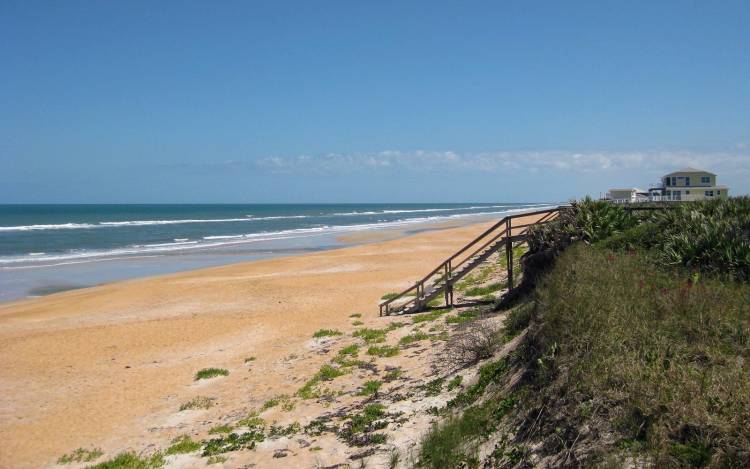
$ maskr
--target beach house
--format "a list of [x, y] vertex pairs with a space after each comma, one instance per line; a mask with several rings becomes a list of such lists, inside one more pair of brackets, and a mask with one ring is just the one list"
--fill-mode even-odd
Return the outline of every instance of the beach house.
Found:
[[726, 186], [716, 184], [716, 174], [703, 170], [689, 167], [664, 175], [659, 183], [652, 185], [648, 193], [650, 200], [683, 201], [691, 201], [707, 199], [718, 197], [727, 197], [730, 189]]
[[716, 174], [703, 170], [689, 167], [664, 175], [659, 183], [651, 184], [648, 192], [637, 188], [609, 189], [606, 199], [619, 203], [625, 203], [655, 201], [692, 201], [729, 196], [729, 190], [728, 186], [717, 185]]

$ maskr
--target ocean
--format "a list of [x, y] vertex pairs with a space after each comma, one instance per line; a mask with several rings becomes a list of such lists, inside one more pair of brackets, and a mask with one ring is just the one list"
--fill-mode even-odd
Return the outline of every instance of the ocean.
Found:
[[406, 233], [430, 229], [445, 221], [468, 223], [501, 217], [507, 214], [542, 208], [548, 204], [499, 203], [487, 204], [171, 204], [125, 205], [0, 205], [0, 302], [134, 277], [160, 274], [243, 261], [339, 247], [344, 244], [337, 239], [340, 235], [366, 230], [398, 229]]

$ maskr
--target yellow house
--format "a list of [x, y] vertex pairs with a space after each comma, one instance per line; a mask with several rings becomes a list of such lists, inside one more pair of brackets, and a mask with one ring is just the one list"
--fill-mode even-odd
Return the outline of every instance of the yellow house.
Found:
[[708, 199], [718, 197], [727, 197], [729, 192], [729, 187], [716, 184], [716, 174], [706, 171], [690, 167], [667, 174], [662, 177], [661, 183], [649, 189], [649, 199], [654, 200], [681, 201], [690, 201]]

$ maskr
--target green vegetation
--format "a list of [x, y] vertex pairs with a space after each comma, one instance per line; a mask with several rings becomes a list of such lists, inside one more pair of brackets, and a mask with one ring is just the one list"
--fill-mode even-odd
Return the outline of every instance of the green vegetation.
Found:
[[296, 395], [303, 399], [308, 399], [320, 397], [320, 393], [317, 389], [317, 385], [322, 381], [330, 381], [347, 373], [346, 369], [335, 367], [329, 364], [324, 364], [316, 374], [309, 380], [297, 391]]
[[345, 347], [338, 351], [339, 355], [347, 355], [355, 357], [358, 355], [359, 347], [360, 346], [356, 344], [352, 344], [350, 345]]
[[367, 344], [375, 343], [384, 342], [389, 331], [389, 329], [377, 329], [364, 328], [356, 330], [353, 334], [353, 336], [363, 339]]
[[87, 469], [155, 469], [163, 467], [165, 463], [164, 457], [162, 453], [158, 452], [149, 457], [140, 457], [133, 452], [124, 452], [119, 454], [112, 459], [103, 462], [90, 467]]
[[510, 340], [516, 336], [529, 325], [534, 308], [534, 302], [525, 302], [513, 308], [508, 314], [503, 323], [504, 325], [504, 335], [506, 340]]
[[368, 348], [367, 353], [369, 355], [380, 357], [392, 357], [399, 354], [399, 347], [390, 346], [384, 345], [386, 346], [372, 346]]
[[198, 450], [202, 447], [201, 443], [193, 441], [188, 435], [183, 435], [172, 440], [172, 444], [166, 451], [166, 455], [179, 454], [190, 453]]
[[358, 313], [354, 313], [349, 315], [350, 318], [361, 318], [362, 316], [362, 314]]
[[247, 357], [244, 359], [244, 363], [246, 364], [248, 363], [256, 360], [256, 357], [252, 356], [251, 357]]
[[398, 293], [394, 292], [390, 292], [385, 294], [379, 298], [383, 301], [386, 301], [391, 300], [397, 297], [398, 297]]
[[474, 403], [485, 391], [490, 384], [499, 382], [502, 377], [504, 372], [508, 369], [508, 360], [505, 358], [497, 361], [488, 363], [480, 367], [480, 374], [477, 382], [448, 402], [448, 407], [465, 406]]
[[364, 325], [364, 322], [357, 320], [355, 321], [353, 321], [352, 324], [354, 326], [359, 326]]
[[211, 434], [218, 434], [229, 433], [233, 430], [232, 426], [225, 424], [221, 424], [223, 425], [218, 425], [211, 428], [208, 433]]
[[480, 287], [474, 287], [466, 290], [464, 293], [467, 296], [481, 296], [486, 295], [505, 289], [507, 286], [505, 282], [498, 282], [486, 286]]
[[462, 382], [462, 377], [461, 375], [457, 375], [447, 383], [447, 390], [450, 391], [460, 386]]
[[383, 381], [388, 382], [393, 381], [401, 377], [404, 373], [402, 369], [400, 368], [394, 368], [396, 369], [389, 370], [386, 374]]
[[[534, 344], [539, 350], [536, 384], [541, 392], [540, 400], [556, 392], [571, 397], [562, 403], [563, 410], [595, 406], [606, 401], [614, 426], [631, 449], [651, 455], [658, 466], [693, 465], [701, 461], [716, 467], [738, 467], [748, 464], [748, 455], [736, 449], [750, 447], [750, 437], [743, 422], [750, 421], [750, 318], [746, 305], [750, 304], [750, 286], [697, 275], [687, 270], [679, 271], [656, 269], [648, 255], [640, 252], [620, 253], [578, 245], [568, 250], [560, 258], [554, 270], [539, 287], [539, 304], [544, 305], [544, 319]], [[565, 380], [558, 379], [559, 370], [567, 370]]]
[[469, 310], [467, 311], [460, 311], [457, 315], [446, 318], [446, 323], [455, 324], [460, 324], [476, 320], [480, 316], [481, 312], [477, 310]]
[[248, 431], [239, 434], [235, 432], [219, 437], [202, 442], [203, 448], [202, 457], [208, 457], [215, 456], [227, 452], [241, 450], [250, 450], [255, 448], [256, 443], [264, 441], [265, 437], [264, 433], [266, 425], [265, 421], [259, 416], [257, 412], [250, 412], [248, 416], [238, 422], [238, 426], [243, 427], [247, 427]]
[[293, 410], [295, 405], [292, 401], [290, 396], [285, 394], [280, 394], [266, 401], [261, 407], [261, 412], [277, 406], [280, 404], [282, 405], [282, 410], [287, 411]]
[[412, 318], [412, 324], [417, 324], [425, 322], [433, 321], [438, 319], [444, 314], [450, 310], [434, 310], [425, 313], [414, 315]]
[[429, 307], [438, 307], [443, 306], [443, 305], [445, 301], [443, 296], [439, 296], [435, 298], [434, 298], [427, 303], [428, 308]]
[[325, 381], [329, 381], [334, 379], [347, 373], [346, 371], [332, 366], [327, 364], [322, 366], [317, 375], [321, 380]]
[[460, 467], [479, 467], [479, 462], [476, 452], [478, 444], [491, 435], [496, 428], [498, 423], [515, 404], [515, 398], [509, 397], [502, 399], [489, 401], [482, 405], [468, 408], [460, 415], [452, 416], [440, 423], [434, 424], [423, 440], [419, 456], [419, 462], [420, 466], [438, 469]]
[[337, 330], [333, 329], [321, 329], [317, 331], [313, 334], [313, 338], [318, 338], [334, 336], [339, 336], [343, 334], [343, 333]]
[[403, 337], [399, 341], [399, 345], [407, 345], [416, 342], [428, 339], [430, 338], [430, 335], [422, 331], [418, 331], [414, 333]]
[[371, 380], [364, 383], [363, 388], [356, 394], [359, 396], [368, 396], [376, 394], [382, 385], [383, 383], [378, 380]]
[[207, 460], [207, 465], [217, 464], [221, 464], [227, 461], [228, 458], [224, 456], [214, 455], [216, 456], [210, 456]]
[[228, 370], [221, 368], [206, 368], [197, 372], [195, 376], [195, 380], [207, 379], [219, 376], [226, 376], [229, 374]]
[[195, 409], [207, 409], [213, 406], [216, 399], [204, 396], [198, 396], [185, 403], [181, 404], [179, 410], [181, 411]]
[[385, 435], [372, 433], [387, 426], [387, 422], [381, 419], [387, 416], [384, 405], [377, 403], [365, 406], [361, 413], [352, 415], [343, 427], [339, 432], [339, 437], [351, 445], [356, 446], [365, 446], [375, 444], [379, 444], [385, 442]]
[[429, 382], [423, 386], [426, 396], [436, 396], [440, 394], [445, 380], [444, 378], [438, 378]]
[[261, 407], [261, 411], [263, 411], [272, 408], [280, 404], [280, 400], [278, 397], [274, 397], [264, 402], [264, 403]]
[[247, 417], [239, 421], [238, 420], [238, 425], [248, 427], [252, 429], [258, 429], [262, 430], [265, 426], [265, 422], [264, 419], [258, 416], [258, 413], [253, 411], [249, 413]]
[[[460, 411], [434, 426], [423, 441], [418, 463], [431, 467], [515, 466], [528, 458], [532, 452], [538, 456], [566, 455], [555, 463], [590, 467], [634, 464], [659, 467], [749, 467], [750, 435], [746, 430], [750, 415], [750, 284], [750, 197], [669, 205], [665, 210], [639, 211], [588, 199], [575, 203], [554, 222], [530, 229], [528, 262], [524, 262], [524, 284], [536, 289], [530, 301], [515, 302], [504, 323], [503, 340], [510, 340], [533, 323], [533, 331], [509, 358], [482, 365], [478, 382], [459, 393], [447, 406]], [[477, 446], [497, 430], [501, 419], [507, 419], [502, 428], [512, 432], [500, 438], [491, 455], [479, 462]], [[508, 378], [511, 364], [525, 371], [525, 383], [510, 397], [497, 394]]]
[[397, 297], [398, 297], [399, 294], [395, 292], [391, 292], [383, 295], [381, 298], [382, 301], [386, 301], [391, 300]]
[[656, 266], [681, 266], [741, 281], [750, 281], [750, 197], [739, 197], [669, 205], [669, 209], [630, 212], [621, 206], [602, 201], [586, 199], [575, 203], [554, 222], [530, 229], [529, 245], [532, 253], [548, 249], [562, 249], [574, 239], [581, 239], [590, 243], [604, 241], [603, 245], [611, 249], [621, 250], [644, 249]]
[[303, 431], [301, 426], [298, 422], [294, 422], [286, 426], [271, 425], [269, 429], [269, 436], [272, 437], [289, 436]]
[[98, 458], [104, 454], [99, 448], [90, 449], [78, 448], [69, 454], [65, 454], [58, 459], [57, 462], [59, 464], [65, 464], [85, 462], [90, 462]]
[[214, 456], [223, 453], [241, 450], [250, 450], [254, 449], [257, 443], [264, 441], [265, 437], [263, 432], [256, 429], [240, 434], [232, 433], [226, 436], [209, 440], [204, 442], [202, 456], [207, 457]]

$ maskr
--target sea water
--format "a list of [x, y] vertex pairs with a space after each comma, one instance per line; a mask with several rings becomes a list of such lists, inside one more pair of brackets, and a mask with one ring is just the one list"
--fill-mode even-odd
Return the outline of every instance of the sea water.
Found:
[[471, 222], [503, 217], [507, 214], [543, 208], [549, 204], [500, 203], [481, 204], [202, 204], [94, 205], [0, 205], [0, 302], [139, 276], [160, 274], [255, 259], [337, 247], [342, 245], [337, 238], [346, 233], [397, 228], [406, 233], [420, 231], [445, 221]]

